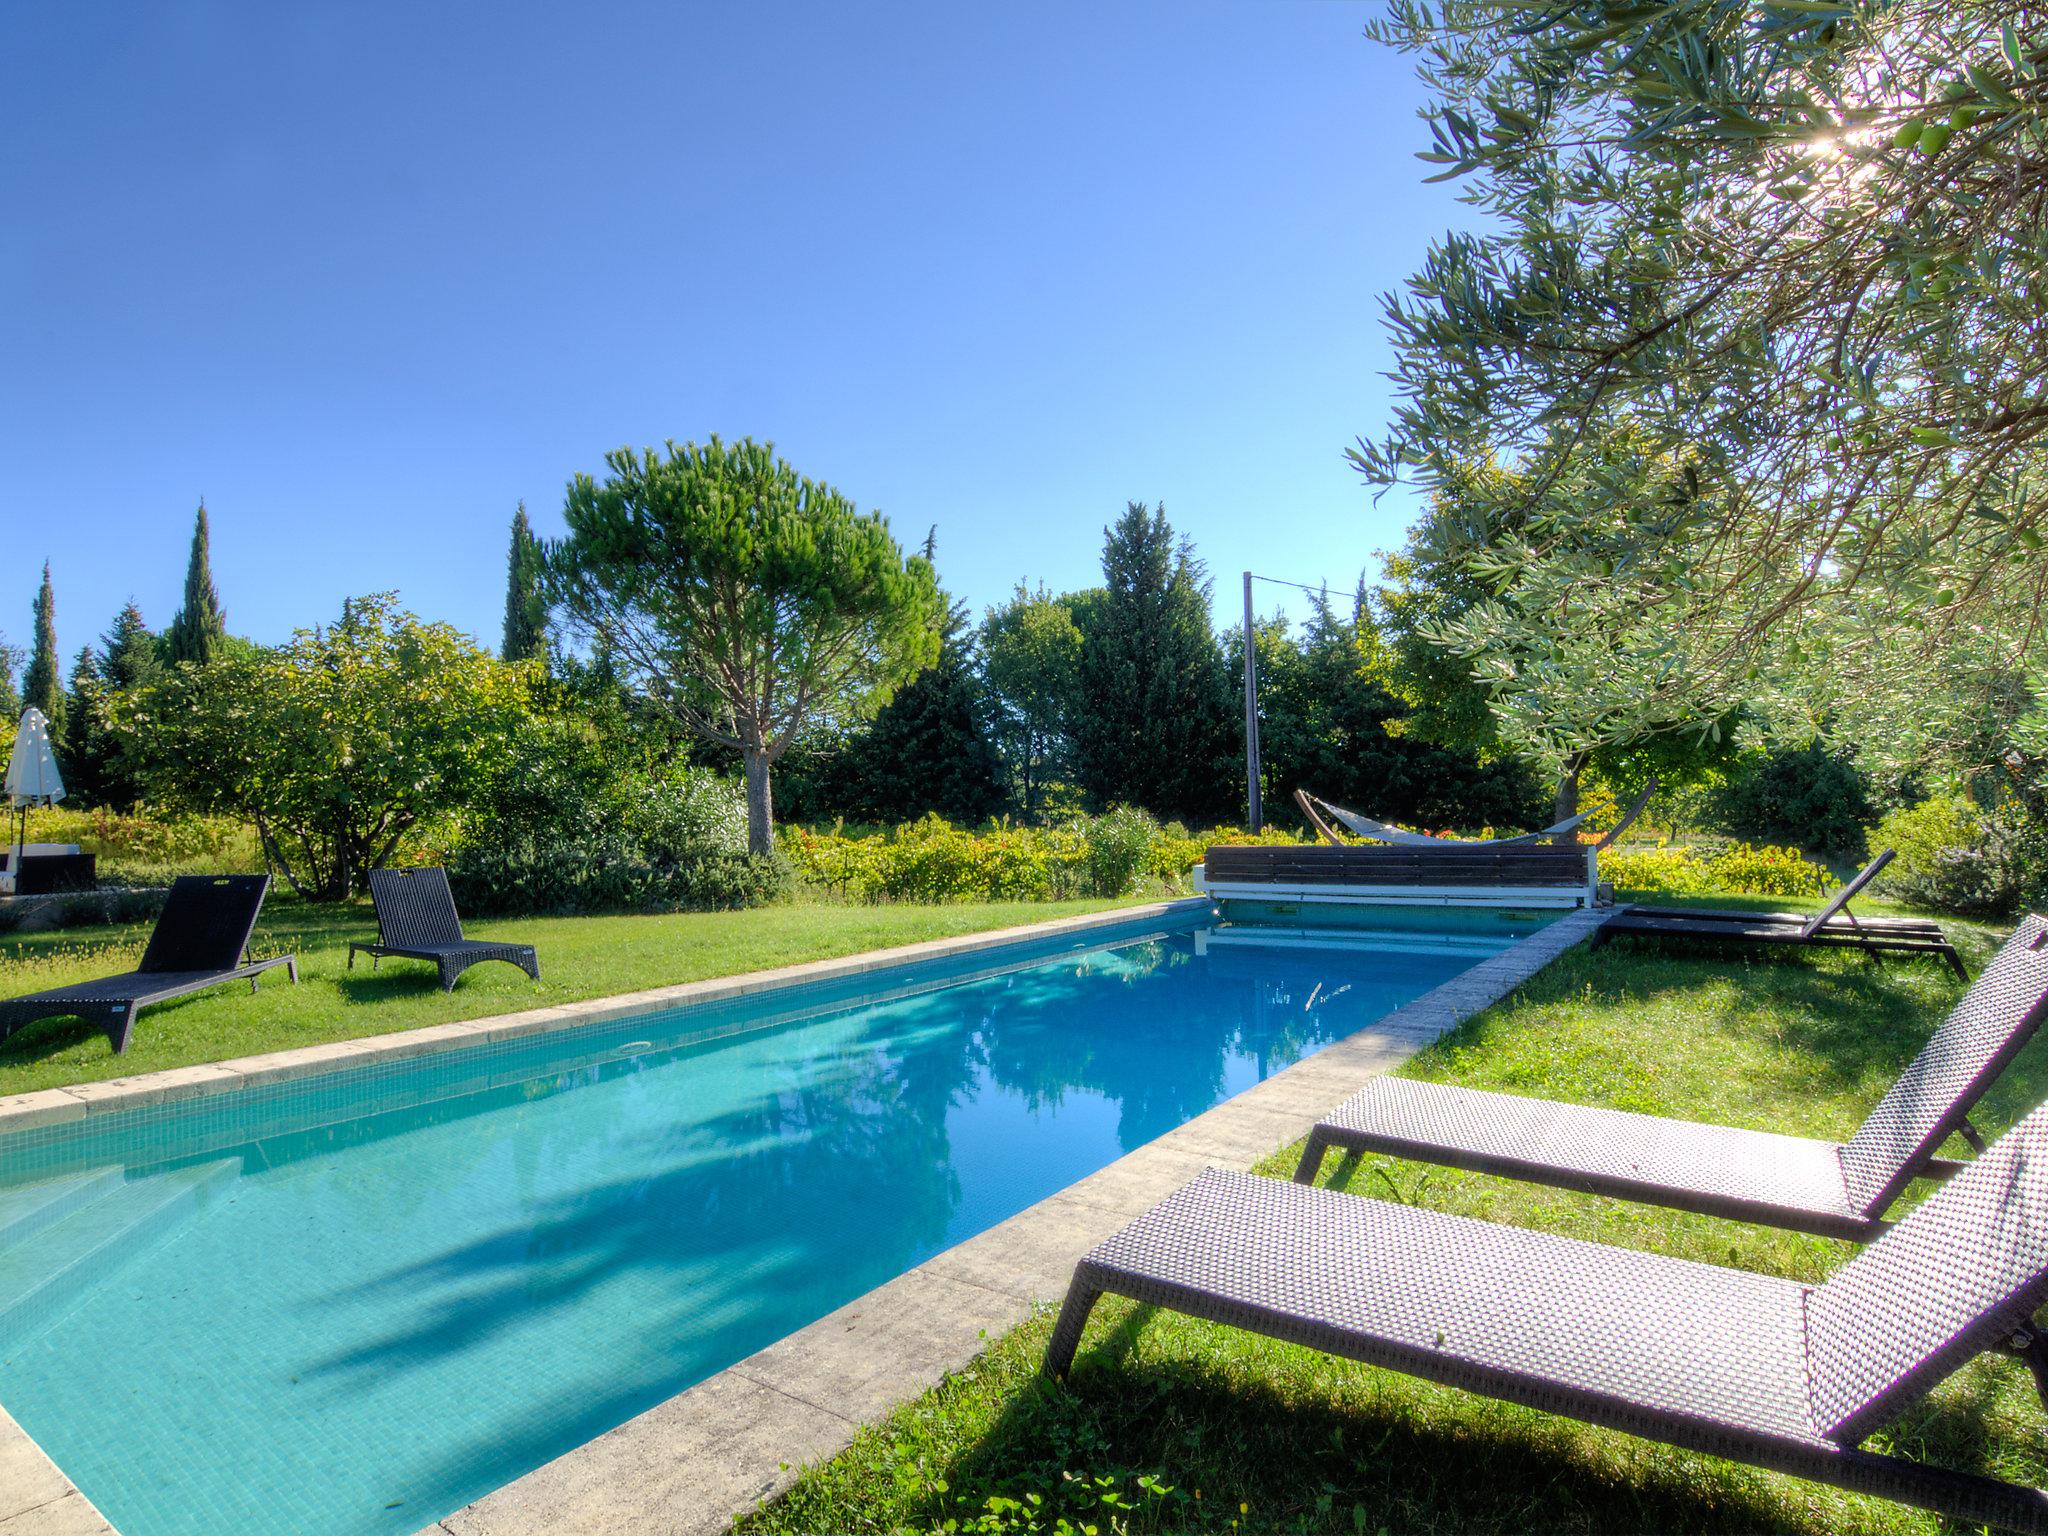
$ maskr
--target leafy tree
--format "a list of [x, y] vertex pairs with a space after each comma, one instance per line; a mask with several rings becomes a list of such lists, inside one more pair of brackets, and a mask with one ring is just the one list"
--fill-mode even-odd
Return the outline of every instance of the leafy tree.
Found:
[[[1496, 0], [1395, 0], [1376, 35], [1420, 57], [1437, 161], [1486, 217], [1483, 232], [1441, 238], [1403, 296], [1388, 300], [1403, 402], [1386, 434], [1353, 455], [1371, 478], [1436, 484], [1489, 447], [1521, 471], [1518, 525], [1473, 571], [1525, 600], [1479, 610], [1472, 621], [1511, 645], [1554, 654], [1553, 696], [1581, 687], [1641, 695], [1650, 713], [1714, 712], [1763, 687], [1795, 696], [1849, 676], [1904, 720], [1960, 635], [1989, 636], [1990, 662], [2021, 668], [2036, 646], [2048, 588], [2042, 387], [2048, 348], [2048, 248], [2036, 238], [2048, 182], [2048, 54], [2037, 11], [2012, 1], [1740, 6], [1697, 0], [1627, 11], [1587, 0], [1542, 8]], [[1625, 431], [1642, 472], [1612, 473], [1615, 433]], [[1606, 658], [1566, 643], [1592, 626], [1608, 631]], [[1611, 739], [1635, 728], [1619, 710], [1606, 718]]]
[[928, 560], [905, 556], [878, 513], [862, 514], [833, 488], [800, 476], [765, 443], [707, 443], [609, 454], [606, 481], [578, 474], [564, 504], [570, 533], [547, 549], [550, 590], [577, 629], [609, 647], [617, 666], [657, 704], [706, 741], [739, 753], [747, 783], [750, 851], [773, 852], [772, 769], [800, 732], [869, 717], [938, 656], [944, 607]]
[[1105, 533], [1103, 594], [1085, 610], [1074, 738], [1080, 782], [1091, 801], [1102, 808], [1122, 802], [1193, 821], [1210, 819], [1230, 806], [1229, 748], [1232, 695], [1210, 619], [1210, 587], [1204, 568], [1186, 541], [1176, 541], [1163, 511], [1134, 501]]
[[49, 722], [52, 739], [61, 742], [65, 720], [65, 703], [60, 676], [54, 612], [54, 596], [50, 567], [46, 561], [33, 612], [33, 643], [22, 683], [22, 700], [24, 707], [39, 708]]
[[153, 796], [193, 810], [233, 812], [254, 821], [268, 861], [309, 900], [340, 900], [364, 888], [367, 872], [388, 862], [405, 837], [432, 819], [457, 813], [485, 797], [531, 718], [529, 669], [504, 665], [448, 625], [425, 623], [399, 608], [391, 593], [350, 599], [337, 623], [299, 632], [275, 651], [227, 649], [210, 664], [177, 668], [154, 686], [109, 700], [114, 723], [144, 768]]
[[533, 532], [522, 500], [512, 521], [508, 566], [508, 580], [501, 653], [502, 660], [514, 662], [546, 657], [548, 606], [544, 590], [544, 562], [541, 547]]
[[1020, 582], [1010, 601], [987, 612], [980, 632], [984, 674], [992, 699], [997, 740], [1015, 800], [1026, 818], [1037, 817], [1045, 784], [1066, 778], [1072, 771], [1071, 727], [1077, 713], [1082, 639], [1071, 600], [1051, 596], [1042, 585], [1034, 594]]
[[203, 665], [219, 656], [227, 640], [224, 616], [210, 568], [210, 537], [207, 513], [202, 499], [197, 510], [181, 606], [163, 637], [164, 659], [173, 665], [186, 662]]
[[[1387, 561], [1387, 580], [1377, 594], [1389, 641], [1385, 654], [1385, 679], [1414, 713], [1400, 728], [1444, 745], [1529, 758], [1556, 774], [1555, 818], [1575, 813], [1581, 774], [1591, 766], [1622, 785], [1656, 772], [1668, 786], [1704, 771], [1734, 753], [1733, 718], [1740, 701], [1714, 689], [1664, 685], [1687, 636], [1663, 631], [1655, 597], [1669, 571], [1613, 563], [1609, 525], [1587, 520], [1551, 535], [1551, 556], [1541, 568], [1512, 567], [1530, 529], [1527, 475], [1481, 456], [1445, 469], [1426, 513], [1412, 528], [1405, 548]], [[1634, 431], [1618, 428], [1580, 462], [1586, 473], [1638, 488], [1632, 508], [1656, 506], [1658, 473]]]
[[962, 604], [948, 608], [938, 662], [898, 691], [873, 719], [821, 758], [814, 771], [809, 797], [838, 815], [860, 820], [906, 822], [932, 811], [955, 822], [975, 824], [999, 812], [1004, 800], [1000, 762], [987, 728], [988, 703], [975, 668], [974, 645]]

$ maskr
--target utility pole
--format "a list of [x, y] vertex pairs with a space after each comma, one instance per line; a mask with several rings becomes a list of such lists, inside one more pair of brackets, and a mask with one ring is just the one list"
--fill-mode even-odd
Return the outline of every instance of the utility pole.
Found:
[[1244, 685], [1246, 760], [1248, 804], [1248, 830], [1255, 833], [1262, 830], [1263, 814], [1260, 776], [1255, 632], [1252, 588], [1253, 574], [1246, 570], [1243, 580], [1244, 608], [1244, 648], [1245, 668]]

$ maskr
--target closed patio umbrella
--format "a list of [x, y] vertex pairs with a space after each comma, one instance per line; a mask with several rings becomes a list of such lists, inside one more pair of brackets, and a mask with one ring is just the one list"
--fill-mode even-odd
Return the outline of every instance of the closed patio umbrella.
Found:
[[5, 775], [4, 791], [9, 807], [19, 814], [19, 829], [12, 873], [19, 875], [25, 838], [26, 811], [32, 805], [50, 805], [66, 796], [49, 737], [47, 719], [39, 709], [30, 706], [21, 716]]

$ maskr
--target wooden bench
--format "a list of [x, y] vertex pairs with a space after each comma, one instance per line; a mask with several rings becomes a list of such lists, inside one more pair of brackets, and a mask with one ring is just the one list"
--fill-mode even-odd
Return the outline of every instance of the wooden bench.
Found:
[[1575, 843], [1492, 847], [1454, 845], [1436, 849], [1407, 846], [1211, 846], [1195, 873], [1196, 888], [1214, 899], [1298, 903], [1543, 907], [1575, 907], [1592, 904], [1598, 884], [1595, 851]]

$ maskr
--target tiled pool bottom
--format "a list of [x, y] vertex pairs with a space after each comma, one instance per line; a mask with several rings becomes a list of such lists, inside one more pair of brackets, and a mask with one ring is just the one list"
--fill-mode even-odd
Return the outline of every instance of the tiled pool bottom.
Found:
[[1483, 929], [1390, 935], [1178, 929], [1041, 944], [223, 1096], [7, 1137], [8, 1177], [40, 1175], [37, 1188], [0, 1192], [0, 1305], [0, 1399], [127, 1536], [204, 1531], [412, 1531], [1065, 1185], [1503, 948], [1521, 929], [1489, 921]]

